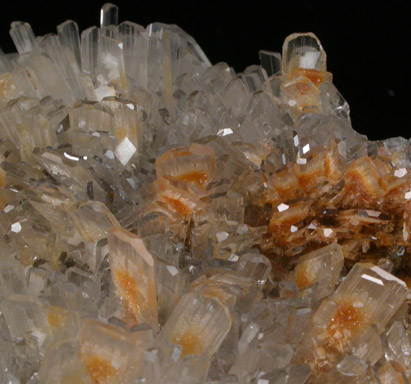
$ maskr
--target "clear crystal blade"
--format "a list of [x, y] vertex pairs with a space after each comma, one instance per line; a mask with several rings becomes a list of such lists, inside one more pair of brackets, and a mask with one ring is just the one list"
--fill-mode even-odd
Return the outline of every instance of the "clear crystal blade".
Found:
[[113, 281], [119, 294], [125, 305], [126, 315], [130, 318], [130, 322], [139, 323], [144, 322], [151, 325], [154, 329], [158, 329], [156, 291], [154, 267], [154, 261], [152, 256], [145, 247], [143, 242], [137, 235], [120, 228], [112, 229], [108, 239], [111, 271]]
[[99, 41], [98, 64], [98, 75], [97, 77], [101, 85], [112, 85], [125, 90], [127, 81], [124, 64], [123, 51], [123, 43], [110, 37], [101, 36]]
[[110, 384], [115, 380], [125, 383], [137, 378], [144, 362], [144, 346], [136, 333], [131, 334], [115, 326], [104, 324], [92, 319], [85, 319], [80, 335], [80, 356], [85, 368], [93, 382]]
[[277, 52], [274, 52], [262, 50], [260, 52], [259, 50], [260, 65], [264, 68], [266, 72], [268, 77], [270, 77], [278, 73], [281, 69], [281, 54]]
[[104, 27], [112, 25], [117, 25], [118, 23], [118, 16], [119, 10], [117, 6], [111, 3], [107, 3], [102, 6], [100, 13], [100, 27]]
[[79, 68], [81, 68], [80, 42], [79, 35], [78, 24], [71, 20], [68, 20], [63, 23], [57, 26], [57, 30], [59, 39], [61, 45], [70, 49], [73, 54]]
[[99, 52], [99, 48], [100, 32], [97, 27], [91, 27], [81, 32], [81, 68], [84, 73], [90, 76], [93, 81], [96, 81], [97, 76], [97, 72]]
[[30, 24], [24, 22], [16, 21], [11, 23], [10, 35], [14, 43], [19, 54], [21, 54], [37, 50], [37, 42], [34, 34]]
[[227, 308], [217, 300], [196, 294], [191, 293], [185, 295], [181, 298], [167, 322], [161, 331], [160, 337], [170, 342], [182, 346], [181, 357], [192, 355], [200, 357], [205, 355], [209, 358], [217, 351], [231, 327], [231, 317]]

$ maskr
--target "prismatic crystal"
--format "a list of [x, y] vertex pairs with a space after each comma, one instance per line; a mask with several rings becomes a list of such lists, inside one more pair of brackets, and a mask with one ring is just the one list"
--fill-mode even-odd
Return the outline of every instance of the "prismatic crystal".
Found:
[[348, 105], [332, 83], [332, 74], [326, 70], [326, 53], [314, 33], [298, 33], [285, 38], [282, 54], [260, 50], [260, 65], [252, 65], [237, 75], [225, 62], [212, 65], [194, 39], [175, 25], [152, 23], [146, 28], [128, 21], [118, 24], [118, 7], [106, 3], [101, 10], [101, 28], [91, 27], [79, 33], [76, 22], [69, 20], [57, 26], [57, 33], [36, 37], [27, 22], [12, 22], [10, 33], [18, 52], [0, 56], [0, 383], [57, 384], [407, 384], [411, 376], [411, 320], [408, 307], [411, 264], [411, 143], [403, 137], [371, 142], [351, 128]]

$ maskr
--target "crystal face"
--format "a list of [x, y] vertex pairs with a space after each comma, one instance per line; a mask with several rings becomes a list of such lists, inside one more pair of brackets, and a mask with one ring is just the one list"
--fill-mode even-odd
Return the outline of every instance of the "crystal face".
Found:
[[323, 46], [313, 33], [296, 33], [286, 37], [282, 52], [259, 51], [260, 65], [251, 65], [238, 75], [225, 63], [212, 64], [193, 38], [175, 25], [152, 23], [145, 28], [130, 21], [119, 22], [119, 8], [110, 2], [101, 8], [100, 26], [80, 31], [72, 19], [60, 24], [55, 33], [36, 37], [29, 23], [14, 21], [9, 32], [18, 53], [0, 55], [0, 383], [61, 384], [221, 384], [377, 384], [408, 383], [411, 378], [411, 333], [409, 307], [411, 276], [411, 162], [410, 141], [402, 137], [372, 142], [352, 129], [348, 104], [332, 83]]

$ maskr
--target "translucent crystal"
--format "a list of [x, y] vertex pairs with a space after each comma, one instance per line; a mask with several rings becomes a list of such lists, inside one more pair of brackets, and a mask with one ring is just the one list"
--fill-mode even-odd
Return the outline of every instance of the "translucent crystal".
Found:
[[6, 298], [12, 294], [22, 294], [26, 292], [26, 288], [24, 268], [22, 264], [15, 260], [6, 258], [0, 258], [0, 297]]
[[[39, 372], [38, 380], [43, 383], [52, 384], [57, 384], [65, 382], [74, 382], [84, 384], [91, 382], [85, 367], [82, 362], [78, 353], [80, 348], [80, 344], [77, 340], [73, 339], [71, 340], [64, 340], [58, 343], [51, 345], [46, 351]], [[57, 365], [60, 369], [54, 369]]]
[[260, 50], [259, 53], [260, 62], [261, 66], [265, 69], [268, 76], [269, 77], [277, 73], [281, 70], [281, 54], [277, 52], [273, 52], [262, 50]]
[[97, 77], [98, 52], [100, 33], [98, 27], [91, 27], [81, 32], [81, 67], [82, 71], [90, 76], [93, 81], [96, 81]]
[[101, 27], [105, 27], [111, 25], [117, 25], [118, 23], [118, 13], [119, 11], [117, 6], [111, 3], [107, 3], [102, 6], [100, 14], [100, 23]]
[[37, 44], [36, 39], [30, 24], [24, 22], [16, 21], [11, 24], [10, 34], [14, 43], [19, 54], [22, 54], [28, 52], [35, 51], [37, 48]]
[[148, 323], [156, 330], [158, 326], [156, 290], [154, 270], [154, 259], [145, 247], [143, 242], [138, 236], [120, 228], [111, 231], [108, 239], [111, 271], [112, 278], [118, 292], [124, 302], [126, 311], [126, 316], [131, 317], [130, 321], [137, 323], [144, 322]]
[[[394, 276], [371, 264], [357, 263], [332, 296], [322, 302], [319, 308], [313, 317], [313, 326], [303, 342], [297, 355], [304, 354], [303, 360], [315, 370], [322, 369], [329, 369], [336, 365], [338, 357], [350, 349], [354, 340], [362, 337], [366, 338], [366, 331], [370, 326], [375, 325], [379, 333], [383, 330], [385, 326], [408, 295], [405, 283]], [[362, 357], [366, 360], [367, 356]]]
[[245, 276], [250, 277], [256, 281], [259, 285], [264, 285], [271, 272], [271, 263], [267, 258], [262, 255], [250, 253], [241, 256], [240, 260], [238, 262], [237, 266], [237, 270], [239, 274]]
[[282, 63], [282, 73], [289, 78], [291, 77], [296, 77], [295, 71], [301, 70], [303, 71], [297, 73], [315, 76], [319, 76], [322, 71], [326, 71], [326, 54], [318, 38], [312, 33], [296, 33], [287, 37], [283, 44]]
[[388, 331], [386, 335], [387, 345], [388, 348], [386, 350], [385, 355], [388, 360], [395, 360], [402, 365], [408, 378], [410, 373], [411, 363], [411, 344], [409, 335], [403, 325], [399, 321], [395, 321], [392, 325]]
[[171, 180], [180, 181], [192, 185], [196, 188], [201, 189], [205, 189], [211, 180], [215, 169], [215, 154], [213, 149], [209, 147], [196, 144], [192, 144], [189, 148], [182, 148], [169, 151], [157, 159], [155, 165], [158, 178], [164, 177]]
[[67, 21], [57, 26], [58, 35], [59, 39], [61, 45], [69, 48], [74, 55], [76, 61], [79, 68], [81, 68], [80, 45], [79, 33], [77, 24], [71, 20], [67, 20]]
[[16, 98], [20, 95], [20, 91], [16, 82], [13, 75], [10, 73], [5, 73], [1, 75], [0, 76], [0, 106], [4, 106], [11, 100]]
[[32, 337], [39, 346], [43, 343], [47, 335], [50, 330], [44, 308], [40, 301], [37, 297], [28, 295], [19, 295], [15, 294], [10, 296], [1, 302], [0, 305], [1, 310], [5, 318], [8, 329], [13, 340], [21, 340], [26, 337]]
[[294, 270], [294, 277], [299, 289], [303, 292], [308, 288], [316, 284], [315, 291], [315, 298], [318, 300], [328, 295], [333, 291], [335, 286], [338, 282], [340, 273], [344, 263], [344, 257], [342, 249], [338, 244], [334, 243], [330, 245], [304, 255], [299, 260], [297, 265]]
[[137, 334], [131, 334], [126, 332], [119, 328], [101, 323], [95, 320], [89, 319], [85, 319], [83, 325], [80, 336], [80, 352], [81, 360], [92, 382], [105, 383], [110, 383], [114, 382], [125, 383], [129, 382], [134, 378], [138, 377], [138, 373], [142, 369], [144, 350], [142, 349], [143, 345]]
[[160, 260], [155, 262], [155, 274], [158, 303], [158, 315], [160, 324], [164, 324], [172, 312], [178, 301], [184, 292], [188, 284], [189, 276], [176, 266], [167, 264]]
[[391, 361], [384, 364], [378, 371], [378, 377], [381, 383], [382, 384], [396, 384], [409, 383], [406, 376], [401, 365], [394, 361]]
[[190, 293], [183, 296], [180, 300], [160, 333], [161, 338], [182, 347], [181, 357], [192, 355], [200, 357], [203, 356], [210, 358], [218, 349], [231, 327], [231, 317], [228, 309], [217, 300], [213, 298], [206, 297], [196, 294]]
[[225, 62], [212, 65], [195, 40], [178, 26], [156, 22], [144, 27], [129, 21], [118, 24], [118, 8], [109, 2], [101, 8], [100, 25], [79, 32], [76, 22], [69, 20], [57, 26], [57, 33], [36, 37], [27, 22], [13, 22], [10, 32], [18, 53], [0, 53], [0, 383], [233, 384], [370, 384], [407, 383], [411, 370], [409, 301], [411, 233], [411, 147], [408, 138], [394, 138], [372, 142], [352, 128], [347, 103], [332, 82], [321, 43], [313, 33], [297, 33], [286, 38], [282, 54], [260, 50], [260, 65], [250, 65], [238, 74]]

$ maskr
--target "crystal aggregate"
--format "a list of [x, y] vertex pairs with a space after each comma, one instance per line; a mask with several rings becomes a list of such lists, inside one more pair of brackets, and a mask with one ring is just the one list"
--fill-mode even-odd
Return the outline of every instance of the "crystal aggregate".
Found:
[[411, 264], [411, 162], [410, 141], [401, 137], [372, 142], [352, 129], [348, 104], [333, 84], [322, 45], [314, 33], [298, 33], [287, 36], [281, 53], [260, 50], [260, 65], [251, 65], [238, 75], [225, 62], [212, 65], [194, 39], [177, 26], [154, 23], [145, 28], [128, 20], [119, 24], [119, 9], [109, 2], [101, 7], [100, 26], [80, 31], [72, 19], [57, 26], [57, 33], [36, 37], [29, 23], [14, 21], [9, 32], [18, 52], [0, 56], [0, 384], [109, 384], [250, 384], [402, 384], [411, 382], [411, 320], [408, 307]]

